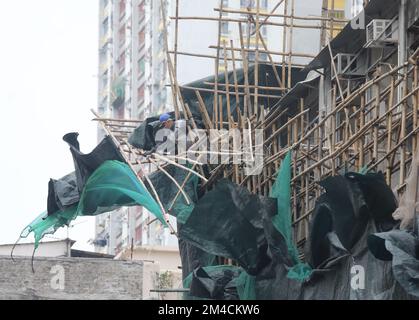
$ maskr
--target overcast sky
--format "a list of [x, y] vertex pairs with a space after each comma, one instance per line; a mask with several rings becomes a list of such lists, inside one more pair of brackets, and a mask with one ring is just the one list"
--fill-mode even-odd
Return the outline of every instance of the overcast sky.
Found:
[[[60, 178], [74, 170], [71, 154], [62, 137], [65, 133], [76, 131], [80, 133], [81, 150], [88, 153], [96, 144], [96, 125], [91, 121], [93, 117], [89, 110], [97, 106], [98, 0], [0, 0], [0, 108], [1, 112], [0, 137], [1, 141], [0, 174], [0, 244], [13, 243], [17, 238], [21, 230], [46, 209], [48, 185], [49, 178]], [[78, 218], [75, 222], [76, 226], [70, 229], [70, 237], [78, 241], [74, 248], [93, 249], [87, 245], [87, 241], [94, 236], [94, 218]], [[66, 231], [62, 228], [54, 237], [66, 238]]]

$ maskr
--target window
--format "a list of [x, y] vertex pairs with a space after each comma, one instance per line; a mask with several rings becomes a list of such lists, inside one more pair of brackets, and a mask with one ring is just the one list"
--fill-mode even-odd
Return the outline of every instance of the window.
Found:
[[124, 24], [120, 29], [119, 32], [119, 44], [121, 48], [125, 43], [126, 33], [126, 29]]
[[139, 45], [140, 48], [144, 46], [145, 44], [145, 29], [144, 29], [140, 31], [138, 35]]
[[121, 20], [125, 17], [126, 9], [126, 0], [122, 0], [119, 2], [119, 6], [120, 20]]
[[241, 8], [246, 8], [250, 6], [250, 4], [251, 0], [240, 0], [240, 4]]
[[139, 16], [141, 17], [145, 16], [145, 3], [143, 0], [143, 2], [139, 4], [138, 8]]
[[229, 23], [225, 21], [224, 21], [222, 22], [221, 23], [221, 33], [225, 35], [229, 34]]
[[345, 19], [345, 14], [344, 10], [329, 10], [329, 17], [332, 17], [336, 19]]
[[125, 69], [126, 56], [125, 51], [120, 55], [119, 60], [119, 72], [122, 73]]
[[263, 9], [267, 9], [268, 7], [268, 0], [262, 0], [260, 3], [261, 8]]
[[135, 229], [135, 240], [136, 244], [142, 244], [142, 232], [143, 227], [141, 226], [140, 226]]
[[223, 8], [228, 8], [229, 1], [227, 0], [223, 0], [222, 2]]
[[109, 17], [108, 17], [103, 21], [102, 26], [102, 33], [105, 34], [108, 32], [109, 28]]
[[140, 58], [142, 59], [138, 60], [138, 75], [141, 76], [145, 73], [145, 60], [144, 58]]
[[138, 101], [142, 101], [144, 100], [145, 92], [145, 87], [146, 86], [142, 85], [137, 89]]
[[[241, 8], [256, 8], [257, 4], [257, 0], [241, 0], [240, 3]], [[268, 0], [260, 0], [259, 4], [261, 9], [268, 9]]]

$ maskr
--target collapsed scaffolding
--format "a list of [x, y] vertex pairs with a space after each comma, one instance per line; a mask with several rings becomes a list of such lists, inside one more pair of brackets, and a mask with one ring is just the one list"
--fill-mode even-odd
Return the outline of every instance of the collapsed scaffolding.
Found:
[[[298, 244], [302, 245], [308, 233], [309, 222], [316, 201], [322, 192], [318, 182], [329, 176], [351, 171], [385, 171], [386, 182], [401, 195], [406, 187], [405, 180], [412, 158], [416, 151], [418, 128], [418, 83], [417, 51], [401, 65], [392, 67], [387, 71], [383, 68], [377, 68], [373, 78], [351, 86], [350, 81], [338, 75], [330, 42], [326, 44], [324, 51], [329, 55], [332, 74], [330, 97], [332, 104], [330, 110], [322, 112], [312, 106], [310, 86], [318, 87], [320, 79], [316, 77], [300, 83], [293, 81], [293, 75], [301, 68], [291, 62], [293, 57], [315, 57], [302, 53], [292, 52], [292, 37], [294, 28], [318, 28], [330, 34], [335, 30], [336, 23], [344, 23], [348, 21], [329, 17], [299, 17], [294, 15], [294, 0], [278, 2], [270, 13], [261, 13], [258, 0], [255, 9], [239, 10], [225, 9], [221, 0], [220, 7], [215, 9], [219, 14], [219, 18], [195, 17], [184, 17], [177, 15], [171, 18], [176, 24], [174, 51], [169, 49], [165, 32], [167, 58], [176, 119], [182, 114], [187, 119], [193, 119], [197, 109], [206, 129], [264, 129], [265, 160], [262, 175], [245, 177], [238, 165], [222, 164], [212, 169], [204, 188], [208, 188], [220, 177], [226, 177], [240, 185], [246, 186], [252, 193], [268, 196], [275, 180], [275, 174], [288, 151], [293, 150], [292, 173], [292, 205], [294, 233]], [[208, 56], [185, 52], [178, 52], [178, 23], [183, 20], [213, 20], [218, 22], [217, 46], [209, 46], [217, 51], [217, 56]], [[176, 79], [177, 71], [177, 55], [186, 55], [215, 60], [216, 75], [220, 73], [220, 63], [224, 62], [224, 73], [194, 87], [190, 85], [181, 86]], [[132, 165], [140, 165], [141, 151], [131, 146], [128, 139], [140, 122], [136, 120], [102, 119], [98, 117], [98, 121], [104, 124], [107, 132], [117, 140], [125, 154], [132, 159]], [[265, 43], [260, 29], [265, 23], [283, 28], [283, 43], [289, 42], [289, 52], [271, 52]], [[240, 31], [240, 45], [222, 42], [221, 25], [222, 21], [237, 23]], [[245, 36], [242, 32], [244, 23], [255, 25], [256, 48], [250, 48], [251, 27]], [[262, 85], [258, 68], [270, 68], [271, 86]], [[248, 15], [248, 20], [225, 17], [223, 13]], [[297, 20], [321, 21], [321, 25], [298, 25]], [[271, 23], [269, 17], [283, 17], [284, 23]], [[259, 62], [259, 53], [267, 53], [268, 61]], [[274, 62], [274, 55], [283, 56], [282, 62]], [[282, 4], [284, 8], [284, 14], [274, 13]], [[249, 61], [249, 52], [254, 52], [254, 61]], [[243, 64], [242, 71], [236, 66], [240, 60]], [[193, 112], [187, 102], [196, 105]], [[214, 99], [202, 99], [204, 94]], [[162, 14], [164, 22], [166, 18], [164, 8]], [[262, 103], [273, 107], [267, 109]], [[154, 162], [162, 160], [160, 155]], [[233, 70], [228, 69], [229, 61]], [[248, 79], [251, 73], [254, 79]], [[169, 163], [167, 158], [162, 163]], [[236, 57], [237, 53], [243, 58]]]

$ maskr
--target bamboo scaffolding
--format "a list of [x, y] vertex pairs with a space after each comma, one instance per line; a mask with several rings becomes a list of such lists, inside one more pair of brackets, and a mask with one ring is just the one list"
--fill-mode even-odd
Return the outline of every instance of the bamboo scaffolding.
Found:
[[[322, 27], [318, 25], [305, 25], [297, 24], [291, 25], [286, 23], [282, 23], [268, 22], [268, 21], [263, 24], [272, 26], [283, 27], [301, 29], [317, 29], [321, 31]], [[174, 20], [176, 19], [181, 20], [185, 20], [192, 21], [190, 20], [203, 21], [219, 21], [219, 19], [217, 18], [205, 16], [181, 16], [177, 17], [170, 17], [170, 19]], [[222, 23], [223, 22], [247, 22], [247, 20], [245, 19], [225, 18], [221, 18]], [[332, 30], [339, 31], [340, 31], [339, 27]]]
[[[206, 130], [233, 128], [248, 130], [249, 149], [231, 152], [234, 147], [232, 137], [228, 139], [228, 150], [206, 151], [192, 151], [200, 157], [224, 156], [225, 162], [208, 166], [209, 175], [200, 175], [194, 171], [197, 163], [190, 169], [183, 183], [177, 182], [178, 191], [170, 207], [170, 211], [193, 173], [202, 179], [201, 191], [206, 191], [221, 177], [227, 177], [252, 192], [267, 196], [271, 190], [275, 175], [282, 160], [288, 151], [293, 151], [292, 163], [291, 200], [295, 243], [302, 244], [308, 232], [308, 222], [313, 212], [316, 199], [323, 193], [317, 182], [330, 176], [349, 171], [358, 171], [362, 169], [384, 171], [387, 183], [396, 190], [403, 192], [406, 173], [409, 168], [418, 137], [418, 106], [419, 100], [418, 77], [418, 50], [403, 64], [381, 74], [376, 72], [373, 79], [357, 79], [358, 83], [354, 87], [350, 79], [343, 79], [338, 75], [330, 42], [335, 34], [347, 20], [333, 18], [335, 0], [325, 2], [322, 17], [302, 17], [295, 14], [295, 7], [298, 0], [279, 0], [269, 13], [261, 11], [260, 0], [255, 0], [253, 8], [240, 9], [224, 8], [224, 2], [220, 0], [220, 7], [214, 9], [219, 17], [179, 16], [179, 0], [176, 0], [176, 17], [169, 17], [175, 20], [175, 42], [172, 51], [166, 47], [169, 75], [175, 101], [181, 105], [187, 117], [192, 118], [192, 114], [181, 93], [193, 91], [202, 120]], [[299, 96], [292, 102], [286, 105], [275, 106], [275, 110], [266, 110], [261, 104], [263, 98], [271, 104], [277, 101], [292, 88], [293, 68], [306, 65], [294, 63], [298, 58], [314, 58], [311, 53], [295, 52], [293, 43], [297, 29], [322, 30], [322, 44], [328, 47], [332, 79], [326, 111], [318, 110], [311, 97]], [[217, 39], [209, 39], [217, 45], [208, 45], [209, 49], [217, 50], [215, 54], [179, 52], [178, 35], [180, 21], [213, 21], [218, 23]], [[178, 85], [178, 55], [209, 59], [214, 61], [214, 80], [205, 82], [206, 88]], [[256, 129], [262, 129], [264, 136], [264, 164], [261, 175], [244, 175], [244, 166], [233, 163], [232, 159], [237, 155], [246, 156], [253, 160], [258, 156], [256, 139], [252, 136]], [[104, 119], [100, 121], [106, 125], [121, 144], [131, 132], [127, 128], [135, 128], [134, 124], [124, 120]], [[272, 50], [263, 35], [263, 26], [271, 26], [283, 33], [281, 49]], [[263, 76], [258, 72], [262, 63], [272, 66], [276, 83], [270, 86], [262, 84]], [[168, 156], [155, 155], [151, 162], [160, 161], [174, 166], [177, 160], [187, 159], [188, 153], [184, 155]], [[222, 29], [222, 23], [229, 23], [239, 26], [239, 41], [231, 39]], [[244, 75], [244, 83], [238, 83], [237, 66], [241, 61]], [[214, 94], [213, 106], [203, 99], [204, 92]], [[250, 63], [254, 64], [254, 78], [249, 79]], [[217, 76], [224, 72], [225, 81], [220, 81]], [[275, 13], [282, 4], [284, 8], [284, 13]], [[239, 18], [225, 14], [241, 15]], [[282, 67], [281, 73], [277, 69], [278, 65]], [[248, 26], [245, 35], [243, 26]], [[132, 152], [125, 147], [124, 152]], [[396, 99], [398, 91], [401, 98]], [[231, 103], [235, 97], [235, 106]], [[271, 20], [279, 18], [280, 22]], [[303, 25], [300, 21], [309, 22]]]

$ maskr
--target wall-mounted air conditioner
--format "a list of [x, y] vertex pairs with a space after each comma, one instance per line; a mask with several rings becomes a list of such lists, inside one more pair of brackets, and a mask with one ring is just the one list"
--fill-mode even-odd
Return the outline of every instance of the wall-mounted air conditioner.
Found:
[[338, 76], [358, 76], [365, 75], [364, 65], [359, 57], [360, 55], [339, 53], [334, 57], [334, 61], [336, 68], [336, 72]]
[[394, 19], [393, 20], [379, 19], [375, 19], [370, 22], [367, 26], [366, 31], [366, 39], [367, 41], [365, 47], [370, 48], [378, 47], [379, 48], [394, 44], [398, 42], [398, 21]]

